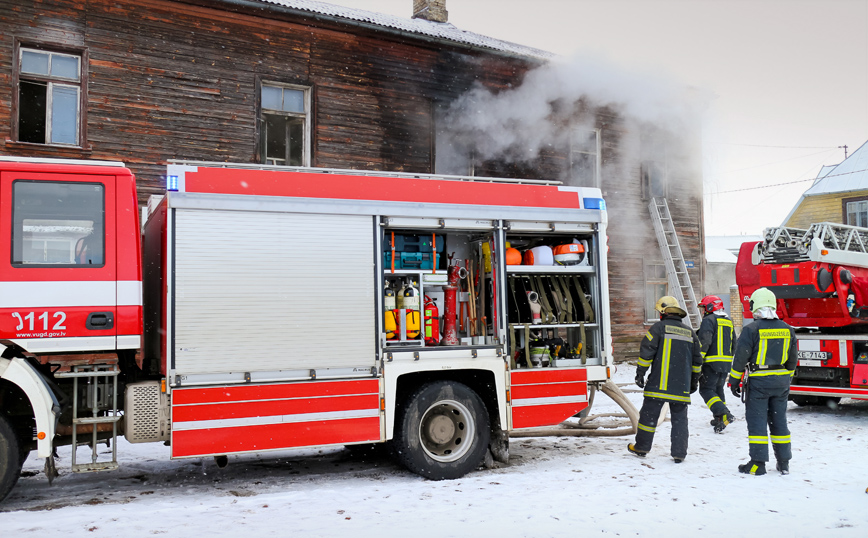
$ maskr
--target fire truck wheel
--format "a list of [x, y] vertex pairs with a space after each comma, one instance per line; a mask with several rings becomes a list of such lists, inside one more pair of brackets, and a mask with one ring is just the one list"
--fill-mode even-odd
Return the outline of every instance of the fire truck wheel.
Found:
[[9, 493], [17, 482], [20, 475], [19, 454], [19, 446], [14, 432], [5, 417], [0, 416], [0, 501], [2, 501]]
[[441, 381], [425, 384], [412, 394], [397, 418], [395, 436], [392, 449], [401, 463], [410, 470], [422, 476], [433, 480], [456, 479], [477, 468], [482, 462], [490, 440], [490, 427], [488, 415], [485, 405], [479, 396], [467, 386], [459, 383]]

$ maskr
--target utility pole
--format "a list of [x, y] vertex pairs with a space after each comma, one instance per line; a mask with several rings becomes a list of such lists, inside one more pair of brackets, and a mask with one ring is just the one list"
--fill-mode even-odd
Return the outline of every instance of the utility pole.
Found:
[[838, 146], [839, 149], [844, 149], [845, 160], [846, 160], [848, 156], [847, 154], [848, 146], [846, 145], [842, 145], [844, 146]]

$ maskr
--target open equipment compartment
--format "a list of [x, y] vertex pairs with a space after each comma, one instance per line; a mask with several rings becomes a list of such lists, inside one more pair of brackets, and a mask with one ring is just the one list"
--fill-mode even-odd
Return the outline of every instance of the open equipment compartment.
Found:
[[576, 224], [549, 225], [548, 231], [528, 223], [507, 223], [506, 243], [507, 249], [506, 281], [509, 351], [513, 368], [528, 368], [597, 365], [604, 364], [600, 327], [599, 281], [597, 274], [599, 243], [598, 236], [592, 225]]
[[441, 227], [433, 227], [430, 219], [382, 217], [381, 256], [383, 271], [381, 294], [383, 301], [383, 327], [381, 341], [384, 348], [397, 349], [407, 347], [446, 348], [500, 345], [503, 337], [500, 325], [495, 320], [500, 300], [493, 292], [491, 275], [498, 267], [496, 260], [492, 266], [490, 251], [498, 241], [497, 221], [456, 222], [450, 225], [440, 219]]

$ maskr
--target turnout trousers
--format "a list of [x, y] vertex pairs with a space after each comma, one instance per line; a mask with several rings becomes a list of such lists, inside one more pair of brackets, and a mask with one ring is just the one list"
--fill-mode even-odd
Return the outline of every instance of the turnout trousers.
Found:
[[661, 410], [664, 404], [668, 402], [670, 406], [671, 426], [671, 457], [682, 458], [686, 457], [688, 445], [688, 404], [684, 403], [654, 398], [645, 397], [640, 412], [638, 428], [634, 447], [640, 451], [649, 452], [651, 448]]
[[730, 413], [725, 403], [725, 384], [729, 376], [730, 366], [730, 362], [723, 362], [716, 366], [707, 364], [703, 366], [700, 380], [699, 393], [712, 413], [715, 418]]
[[751, 377], [749, 381], [745, 403], [746, 412], [745, 417], [747, 424], [749, 439], [749, 454], [751, 460], [767, 462], [769, 458], [768, 442], [770, 436], [775, 457], [779, 461], [789, 461], [792, 456], [790, 433], [787, 424], [786, 412], [790, 381], [789, 376], [769, 376], [767, 377]]

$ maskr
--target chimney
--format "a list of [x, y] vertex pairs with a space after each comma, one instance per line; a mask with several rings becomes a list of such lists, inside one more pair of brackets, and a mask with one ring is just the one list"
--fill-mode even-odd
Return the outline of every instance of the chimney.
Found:
[[448, 13], [445, 7], [445, 0], [413, 0], [413, 18], [419, 18], [434, 22], [446, 23], [448, 19]]

